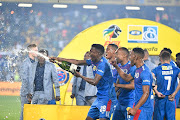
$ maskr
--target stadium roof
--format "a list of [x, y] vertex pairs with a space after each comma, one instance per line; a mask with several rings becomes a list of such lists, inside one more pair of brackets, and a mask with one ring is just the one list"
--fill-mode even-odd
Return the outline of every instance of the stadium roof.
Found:
[[1, 2], [17, 2], [34, 3], [58, 3], [75, 4], [114, 4], [118, 5], [116, 4], [123, 5], [132, 5], [153, 6], [180, 6], [180, 0], [1, 0]]

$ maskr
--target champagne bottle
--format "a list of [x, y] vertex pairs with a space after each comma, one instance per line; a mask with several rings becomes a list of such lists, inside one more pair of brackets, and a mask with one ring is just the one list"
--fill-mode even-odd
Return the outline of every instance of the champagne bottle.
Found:
[[55, 60], [55, 63], [61, 67], [63, 69], [67, 71], [72, 73], [73, 75], [75, 72], [75, 71], [79, 72], [81, 68], [82, 67], [80, 67], [76, 65], [65, 61], [59, 62]]

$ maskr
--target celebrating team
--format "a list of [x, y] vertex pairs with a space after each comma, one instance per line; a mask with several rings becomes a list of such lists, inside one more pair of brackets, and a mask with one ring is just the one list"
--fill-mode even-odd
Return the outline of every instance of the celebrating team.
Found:
[[[104, 52], [104, 46], [97, 44], [93, 44], [90, 50], [89, 59], [85, 60], [81, 60], [69, 59], [57, 57], [51, 57], [52, 63], [54, 60], [71, 62], [71, 63], [79, 65], [87, 65], [92, 66], [93, 70], [94, 78], [87, 78], [76, 71], [75, 76], [80, 77], [87, 82], [93, 85], [97, 86], [97, 98], [93, 104], [92, 104], [87, 116], [86, 120], [93, 120], [97, 119], [104, 120], [110, 120], [112, 112], [113, 114], [112, 120], [152, 120], [152, 115], [154, 120], [164, 120], [165, 117], [168, 120], [175, 120], [175, 97], [178, 92], [180, 88], [180, 84], [178, 84], [177, 79], [180, 78], [180, 69], [173, 64], [171, 57], [171, 51], [167, 48], [162, 50], [159, 56], [160, 58], [161, 65], [155, 68], [151, 71], [148, 66], [149, 65], [144, 64], [144, 57], [145, 53], [142, 48], [135, 48], [129, 52], [127, 48], [123, 47], [118, 48], [118, 46], [114, 44], [109, 44]], [[155, 99], [155, 105], [154, 107], [153, 88], [156, 94]], [[154, 111], [154, 117], [153, 115]]]

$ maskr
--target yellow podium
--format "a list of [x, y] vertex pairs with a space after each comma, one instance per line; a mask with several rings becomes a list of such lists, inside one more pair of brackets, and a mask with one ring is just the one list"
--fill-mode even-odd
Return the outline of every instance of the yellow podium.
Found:
[[24, 107], [24, 120], [85, 120], [86, 117], [89, 110], [90, 106], [73, 106], [57, 105], [35, 105], [25, 104]]
[[[86, 117], [89, 110], [90, 106], [74, 106], [56, 105], [35, 105], [25, 104], [24, 109], [24, 120], [85, 120]], [[176, 109], [176, 119], [179, 120], [180, 120], [180, 109]]]

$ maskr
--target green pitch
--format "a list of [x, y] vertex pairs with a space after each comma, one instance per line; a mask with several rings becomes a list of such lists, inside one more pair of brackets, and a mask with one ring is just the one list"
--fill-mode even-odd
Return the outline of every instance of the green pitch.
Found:
[[18, 96], [0, 96], [0, 120], [19, 120], [21, 108], [20, 105], [20, 97]]

